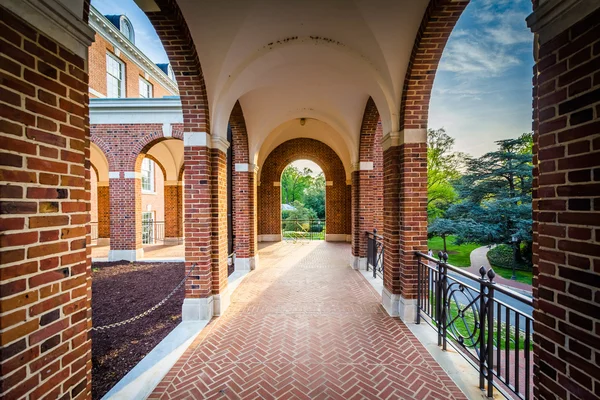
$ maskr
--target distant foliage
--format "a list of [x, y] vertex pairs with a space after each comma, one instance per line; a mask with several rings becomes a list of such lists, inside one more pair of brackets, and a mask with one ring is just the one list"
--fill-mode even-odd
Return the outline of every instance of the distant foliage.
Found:
[[[524, 250], [518, 253], [518, 263], [531, 264], [532, 224], [532, 134], [526, 133], [517, 138], [497, 141], [498, 149], [478, 158], [464, 157], [464, 172], [449, 182], [456, 194], [452, 204], [443, 212], [444, 218], [430, 218], [429, 234], [439, 236], [452, 234], [455, 238], [456, 244], [467, 243], [494, 244], [509, 244], [515, 238]], [[434, 177], [440, 172], [433, 170]]]
[[313, 177], [313, 171], [307, 167], [302, 171], [290, 164], [284, 171], [282, 175], [281, 182], [282, 204], [288, 204], [296, 208], [295, 210], [286, 210], [282, 211], [282, 219], [325, 219], [325, 189], [326, 185], [325, 178], [322, 172]]
[[[511, 269], [513, 265], [514, 261], [514, 251], [512, 245], [501, 244], [490, 249], [487, 254], [487, 258], [490, 263], [493, 267], [498, 267], [502, 268]], [[529, 270], [531, 268], [527, 263], [519, 262], [515, 265], [515, 269], [525, 270]], [[520, 257], [524, 258], [522, 253]], [[520, 248], [521, 252], [524, 250]]]

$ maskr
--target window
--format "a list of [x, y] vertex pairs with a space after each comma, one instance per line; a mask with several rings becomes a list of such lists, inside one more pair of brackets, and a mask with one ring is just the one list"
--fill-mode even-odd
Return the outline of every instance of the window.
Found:
[[168, 66], [167, 72], [168, 70], [168, 76], [172, 81], [176, 81], [176, 80], [173, 69], [172, 68], [170, 64]]
[[142, 192], [154, 192], [154, 162], [148, 158], [144, 158], [142, 164], [141, 172], [142, 178]]
[[120, 23], [120, 30], [121, 32], [130, 42], [135, 43], [134, 31], [132, 26], [128, 19], [124, 16], [121, 16]]
[[154, 244], [154, 216], [153, 212], [142, 212], [142, 244]]
[[142, 98], [152, 98], [153, 96], [153, 87], [151, 83], [140, 77], [139, 80], [139, 96]]
[[124, 64], [117, 58], [111, 54], [107, 52], [107, 98], [121, 98], [125, 97], [125, 87]]

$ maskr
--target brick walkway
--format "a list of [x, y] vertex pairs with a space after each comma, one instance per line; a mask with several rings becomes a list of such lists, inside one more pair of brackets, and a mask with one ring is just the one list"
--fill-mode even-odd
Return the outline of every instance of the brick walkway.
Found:
[[326, 399], [464, 399], [462, 393], [401, 322], [388, 316], [380, 305], [380, 296], [359, 273], [348, 267], [350, 245], [319, 242], [303, 244], [278, 243], [260, 249], [260, 268], [251, 273], [232, 295], [232, 304], [222, 317], [213, 319], [155, 390], [150, 399], [246, 398], [251, 399]]

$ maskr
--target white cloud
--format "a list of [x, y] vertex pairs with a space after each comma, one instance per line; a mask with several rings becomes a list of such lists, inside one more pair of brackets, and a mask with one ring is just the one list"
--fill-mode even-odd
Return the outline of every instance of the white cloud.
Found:
[[440, 70], [453, 72], [459, 74], [486, 76], [492, 77], [497, 76], [504, 72], [511, 67], [519, 64], [520, 60], [516, 57], [507, 53], [505, 49], [489, 45], [488, 43], [479, 42], [466, 38], [451, 41], [447, 46], [439, 67]]

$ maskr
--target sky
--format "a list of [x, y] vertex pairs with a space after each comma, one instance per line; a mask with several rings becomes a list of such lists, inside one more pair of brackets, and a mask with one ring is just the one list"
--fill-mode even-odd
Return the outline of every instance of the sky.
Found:
[[455, 150], [478, 156], [495, 149], [494, 141], [518, 136], [523, 133], [531, 131], [532, 111], [532, 97], [533, 37], [524, 20], [531, 12], [531, 0], [472, 0], [462, 15], [450, 37], [441, 59], [432, 92], [428, 126], [432, 129], [445, 128], [447, 133], [456, 139]]
[[[533, 36], [526, 25], [525, 18], [531, 11], [531, 0], [472, 0], [462, 15], [449, 39], [438, 68], [432, 92], [429, 117], [429, 128], [434, 129], [444, 128], [448, 134], [456, 139], [454, 150], [478, 156], [495, 149], [494, 141], [518, 136], [523, 133], [531, 131], [532, 98], [531, 89], [532, 68], [534, 63], [532, 46]], [[92, 5], [103, 14], [124, 14], [133, 22], [136, 38], [136, 44], [154, 63], [167, 63], [168, 59], [160, 41], [148, 19], [132, 0], [92, 0]]]

